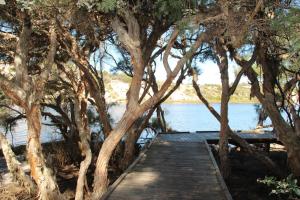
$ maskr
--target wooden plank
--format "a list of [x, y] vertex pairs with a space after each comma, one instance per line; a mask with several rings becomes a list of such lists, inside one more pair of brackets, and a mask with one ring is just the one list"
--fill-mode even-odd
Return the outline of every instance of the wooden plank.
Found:
[[217, 164], [211, 151], [210, 147], [209, 147], [207, 142], [205, 140], [205, 144], [208, 150], [209, 154], [216, 169], [218, 179], [227, 199], [228, 200], [232, 200], [231, 194], [230, 194], [228, 189], [222, 176], [220, 172]]
[[146, 153], [149, 149], [151, 146], [155, 141], [157, 135], [155, 135], [154, 139], [147, 144], [149, 145], [145, 145], [143, 149], [140, 153], [138, 157], [136, 159], [124, 172], [108, 189], [104, 195], [102, 196], [100, 200], [103, 200], [108, 198], [108, 197], [121, 182], [126, 176], [134, 167], [144, 156], [145, 158]]
[[182, 138], [189, 140], [186, 136], [171, 141], [158, 139], [152, 144], [151, 149], [143, 154], [139, 159], [122, 178], [106, 195], [104, 199], [117, 200], [128, 199], [132, 200], [161, 199], [185, 199], [226, 200], [232, 200], [224, 193], [224, 188], [221, 184], [218, 175], [218, 170], [214, 164], [211, 157], [210, 152], [204, 141], [194, 142], [191, 140], [188, 142], [182, 142]]
[[[219, 132], [217, 131], [198, 131], [195, 133], [188, 133], [190, 134], [184, 133], [178, 133], [174, 134], [172, 131], [170, 134], [165, 133], [159, 135], [159, 139], [163, 141], [165, 140], [172, 141], [192, 142], [196, 142], [205, 140], [210, 144], [217, 144], [219, 140]], [[237, 136], [238, 135], [250, 143], [276, 143], [281, 144], [281, 142], [276, 138], [275, 134], [274, 134], [270, 132], [259, 133], [243, 132], [236, 132]], [[233, 140], [229, 138], [229, 143], [236, 145], [236, 144]]]

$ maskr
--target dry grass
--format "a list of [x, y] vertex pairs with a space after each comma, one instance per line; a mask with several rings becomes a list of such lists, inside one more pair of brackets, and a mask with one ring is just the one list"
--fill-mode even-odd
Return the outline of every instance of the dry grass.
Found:
[[3, 200], [22, 200], [33, 199], [37, 199], [36, 196], [37, 195], [31, 194], [24, 188], [19, 186], [19, 185], [15, 183], [11, 183], [9, 184], [8, 184], [0, 186], [0, 199]]

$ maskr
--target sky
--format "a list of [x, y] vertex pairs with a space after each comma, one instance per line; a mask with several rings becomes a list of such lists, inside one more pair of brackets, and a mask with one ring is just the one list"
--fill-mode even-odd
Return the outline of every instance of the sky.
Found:
[[[198, 77], [198, 84], [202, 85], [205, 84], [221, 84], [220, 75], [219, 69], [216, 63], [215, 63], [211, 60], [207, 60], [203, 63], [199, 62], [197, 63], [197, 67], [199, 68], [201, 72], [199, 76]], [[164, 81], [166, 78], [166, 73], [163, 64], [161, 56], [159, 56], [159, 57], [155, 59], [156, 65], [156, 79], [159, 81]], [[239, 68], [237, 64], [229, 59], [229, 75], [230, 83], [234, 82], [235, 75], [234, 71]], [[103, 62], [104, 70], [109, 71], [115, 64], [110, 57]], [[106, 50], [118, 60], [119, 56], [118, 57], [119, 52], [116, 51], [115, 47], [108, 45]], [[169, 64], [171, 68], [171, 69], [175, 67], [177, 63], [178, 60], [174, 58], [170, 57], [169, 58]], [[246, 77], [242, 77], [240, 81], [240, 83], [247, 83], [247, 79]], [[191, 83], [191, 78], [186, 78], [183, 83], [187, 84]]]
[[[205, 84], [221, 84], [220, 75], [218, 65], [211, 60], [208, 60], [203, 63], [197, 63], [198, 67], [201, 71], [201, 73], [198, 77], [198, 84], [202, 85]], [[163, 65], [162, 61], [157, 60], [157, 69], [156, 74], [157, 80], [163, 81], [166, 77], [166, 74]], [[230, 83], [234, 82], [235, 75], [234, 73], [235, 69], [239, 69], [236, 63], [232, 61], [229, 61], [229, 75]], [[171, 68], [175, 66], [177, 62], [175, 59], [174, 59], [169, 58], [169, 63]], [[247, 83], [247, 78], [243, 76], [240, 82], [241, 83]], [[191, 79], [188, 78], [185, 82], [186, 83], [190, 83]]]

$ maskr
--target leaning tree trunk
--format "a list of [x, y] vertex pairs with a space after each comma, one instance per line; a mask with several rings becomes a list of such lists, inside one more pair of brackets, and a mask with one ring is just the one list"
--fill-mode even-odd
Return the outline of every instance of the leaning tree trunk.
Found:
[[[263, 154], [263, 152], [258, 151], [255, 147], [251, 146], [247, 141], [239, 136], [232, 131], [229, 125], [228, 126], [229, 132], [229, 137], [230, 137], [241, 147], [249, 154], [253, 156], [258, 160], [265, 164], [265, 166], [269, 169], [275, 174], [280, 177], [282, 176], [282, 173], [276, 163], [275, 163], [267, 156]], [[200, 99], [211, 113], [220, 123], [221, 121], [221, 117], [217, 111], [212, 107], [204, 96], [203, 96], [197, 83], [194, 79], [193, 81], [193, 86], [199, 99]]]
[[40, 105], [32, 103], [31, 107], [30, 107], [25, 110], [27, 119], [28, 132], [27, 155], [31, 171], [31, 175], [37, 184], [39, 189], [39, 198], [43, 200], [46, 199], [60, 199], [61, 197], [55, 178], [53, 174], [50, 169], [46, 165], [46, 163], [42, 152], [42, 148], [40, 140], [41, 126], [41, 120]]
[[108, 167], [109, 161], [114, 150], [118, 144], [121, 139], [125, 134], [134, 122], [138, 117], [137, 113], [136, 113], [133, 108], [129, 109], [124, 113], [123, 117], [118, 124], [112, 131], [103, 143], [98, 157], [97, 160], [96, 167], [97, 171], [96, 169], [94, 176], [94, 182], [93, 195], [92, 199], [97, 200], [106, 192], [108, 184], [109, 184], [108, 175]]
[[43, 97], [45, 84], [49, 77], [57, 50], [57, 44], [56, 37], [57, 39], [55, 20], [51, 21], [49, 32], [49, 38], [50, 42], [48, 54], [44, 60], [40, 62], [43, 63], [43, 68], [38, 76], [32, 77], [30, 73], [28, 72], [30, 60], [29, 56], [31, 29], [31, 20], [29, 15], [24, 11], [23, 22], [23, 26], [16, 46], [14, 64], [16, 75], [14, 79], [9, 79], [4, 75], [0, 73], [0, 87], [7, 96], [17, 105], [24, 109], [27, 119], [27, 125], [28, 131], [27, 135], [28, 139], [27, 146], [27, 155], [31, 170], [31, 175], [38, 187], [39, 191], [39, 199], [61, 199], [61, 196], [53, 174], [47, 166], [42, 152], [42, 148], [40, 140], [41, 124], [40, 101]]
[[[266, 112], [270, 118], [279, 138], [279, 140], [283, 143], [286, 148], [288, 156], [288, 163], [290, 167], [292, 172], [295, 176], [300, 177], [300, 139], [295, 131], [284, 119], [278, 109], [275, 102], [274, 89], [274, 74], [272, 74], [276, 72], [269, 71], [269, 64], [265, 61], [263, 57], [264, 57], [263, 52], [260, 52], [259, 56], [261, 56], [259, 62], [262, 66], [265, 71], [264, 76], [264, 80], [263, 84], [264, 94], [261, 93], [261, 89], [258, 81], [256, 72], [251, 67], [246, 70], [246, 75], [251, 83], [251, 93], [256, 96], [262, 105]], [[244, 67], [243, 65], [240, 66]]]
[[12, 150], [10, 145], [6, 137], [1, 133], [0, 134], [0, 145], [2, 149], [3, 154], [5, 158], [8, 169], [11, 174], [12, 174], [14, 181], [17, 181], [19, 185], [25, 187], [25, 189], [27, 189], [29, 193], [33, 193], [32, 194], [36, 192], [35, 184], [33, 182], [25, 173], [21, 166], [21, 164], [16, 158], [16, 156]]
[[295, 130], [294, 130], [285, 122], [277, 108], [273, 99], [273, 95], [267, 94], [265, 94], [265, 97], [262, 103], [265, 107], [269, 117], [271, 118], [272, 122], [273, 125], [276, 131], [280, 141], [283, 143], [286, 148], [288, 157], [288, 164], [291, 169], [292, 172], [295, 176], [300, 177], [300, 138], [297, 134]]
[[[127, 24], [127, 29], [125, 29], [119, 18], [115, 18], [112, 24], [112, 28], [117, 32], [120, 41], [130, 53], [134, 74], [127, 95], [127, 106], [126, 110], [118, 124], [111, 132], [105, 141], [104, 141], [97, 160], [94, 182], [93, 199], [99, 199], [105, 192], [108, 185], [108, 181], [107, 177], [108, 169], [107, 169], [110, 158], [116, 146], [134, 122], [136, 120], [146, 111], [157, 104], [162, 98], [169, 88], [172, 82], [178, 74], [185, 64], [186, 60], [190, 58], [208, 36], [205, 34], [198, 35], [197, 39], [190, 49], [177, 63], [172, 71], [167, 60], [172, 47], [179, 34], [179, 29], [176, 28], [173, 32], [166, 48], [164, 59], [164, 66], [167, 73], [167, 78], [162, 85], [159, 91], [140, 105], [138, 102], [144, 74], [145, 67], [148, 63], [147, 58], [143, 53], [144, 51], [144, 47], [140, 39], [141, 30], [137, 20], [131, 12], [127, 12], [122, 16]], [[154, 48], [150, 47], [150, 55]], [[145, 50], [149, 50], [145, 44]], [[155, 45], [157, 40], [156, 39], [154, 43]]]

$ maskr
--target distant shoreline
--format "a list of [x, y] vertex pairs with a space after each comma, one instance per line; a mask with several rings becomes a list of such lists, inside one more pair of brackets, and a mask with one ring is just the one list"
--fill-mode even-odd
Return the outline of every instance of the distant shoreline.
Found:
[[[199, 101], [175, 101], [169, 100], [168, 102], [168, 100], [162, 103], [163, 104], [203, 104], [203, 102]], [[252, 101], [244, 102], [232, 101], [228, 103], [231, 104], [253, 104], [251, 105], [257, 104], [261, 104], [257, 101]], [[119, 101], [111, 102], [107, 102], [109, 103], [126, 104], [126, 101], [125, 100], [121, 100]], [[214, 101], [212, 101], [208, 103], [212, 104], [219, 104], [222, 102]]]
[[[202, 104], [204, 103], [200, 101], [196, 102], [198, 101], [166, 101], [162, 103], [165, 104]], [[252, 105], [256, 104], [259, 104], [259, 102], [250, 101], [248, 102], [243, 102], [231, 101], [233, 102], [229, 102], [229, 104], [254, 104]], [[212, 104], [219, 104], [222, 102], [213, 101], [208, 103]]]

